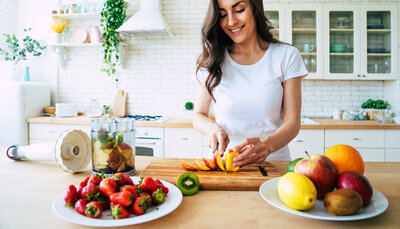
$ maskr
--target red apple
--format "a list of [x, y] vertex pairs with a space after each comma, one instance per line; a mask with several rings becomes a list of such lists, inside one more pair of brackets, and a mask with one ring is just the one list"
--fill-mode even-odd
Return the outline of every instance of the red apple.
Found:
[[361, 196], [363, 200], [363, 206], [364, 206], [368, 205], [372, 197], [373, 191], [373, 189], [369, 181], [366, 177], [361, 174], [354, 172], [343, 172], [338, 178], [336, 186], [337, 189], [341, 189], [345, 188], [347, 189], [351, 189], [359, 193]]
[[304, 175], [312, 180], [312, 181], [316, 187], [317, 191], [317, 198], [323, 198], [327, 193], [331, 191], [335, 188], [336, 178], [336, 170], [332, 161], [327, 157], [323, 155], [318, 154], [309, 156], [306, 151], [307, 157], [297, 162], [295, 166], [294, 172]]

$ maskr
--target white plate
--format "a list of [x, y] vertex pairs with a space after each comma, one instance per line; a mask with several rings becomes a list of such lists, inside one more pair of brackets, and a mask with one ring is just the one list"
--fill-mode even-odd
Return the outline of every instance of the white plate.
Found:
[[292, 209], [288, 207], [281, 201], [277, 191], [277, 185], [280, 177], [266, 181], [259, 187], [259, 192], [262, 198], [270, 204], [284, 211], [297, 215], [309, 218], [324, 220], [339, 221], [347, 221], [360, 220], [370, 218], [378, 215], [382, 213], [386, 210], [388, 206], [388, 202], [386, 198], [383, 194], [378, 191], [374, 189], [373, 194], [371, 201], [367, 206], [360, 210], [356, 215], [342, 216], [335, 216], [328, 213], [324, 206], [323, 200], [317, 200], [313, 207], [306, 211], [300, 211]]
[[[65, 192], [61, 193], [54, 199], [53, 204], [53, 209], [56, 214], [63, 219], [69, 222], [73, 223], [87, 226], [104, 227], [110, 227], [132, 225], [138, 224], [154, 220], [162, 217], [168, 214], [173, 211], [181, 204], [183, 197], [181, 191], [177, 187], [170, 183], [165, 181], [161, 182], [170, 190], [164, 203], [158, 206], [151, 206], [148, 210], [144, 215], [138, 216], [131, 214], [129, 218], [121, 219], [113, 219], [111, 215], [111, 210], [109, 209], [103, 212], [100, 218], [94, 219], [77, 213], [73, 207], [67, 207], [64, 202]], [[131, 177], [134, 183], [137, 184], [141, 178], [138, 177]]]

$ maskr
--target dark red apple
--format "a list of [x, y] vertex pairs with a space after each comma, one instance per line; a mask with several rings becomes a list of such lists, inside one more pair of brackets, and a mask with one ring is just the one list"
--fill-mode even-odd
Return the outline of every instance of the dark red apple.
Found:
[[358, 192], [361, 196], [363, 200], [363, 206], [364, 206], [368, 205], [372, 197], [373, 191], [373, 189], [369, 181], [366, 177], [361, 174], [354, 172], [343, 172], [338, 178], [336, 186], [337, 189], [341, 189], [345, 188], [347, 189], [351, 189]]
[[327, 193], [331, 191], [335, 188], [336, 178], [336, 170], [332, 161], [327, 157], [323, 155], [318, 154], [309, 156], [306, 151], [307, 157], [297, 162], [295, 166], [294, 172], [304, 175], [310, 179], [311, 179], [315, 186], [317, 190], [317, 198], [323, 198]]

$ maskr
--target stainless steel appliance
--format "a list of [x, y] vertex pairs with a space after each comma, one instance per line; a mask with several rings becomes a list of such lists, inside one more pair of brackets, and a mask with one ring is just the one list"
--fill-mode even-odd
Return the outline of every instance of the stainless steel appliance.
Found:
[[138, 115], [126, 115], [125, 118], [131, 118], [135, 119], [137, 124], [136, 129], [135, 145], [136, 147], [136, 155], [141, 156], [145, 156], [164, 157], [164, 129], [161, 127], [144, 127], [140, 125], [140, 122], [165, 122], [169, 118], [162, 116]]

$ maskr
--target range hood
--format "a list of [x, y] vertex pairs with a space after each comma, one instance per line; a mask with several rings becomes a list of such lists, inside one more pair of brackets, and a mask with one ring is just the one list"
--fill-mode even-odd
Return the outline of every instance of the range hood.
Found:
[[115, 31], [125, 34], [130, 35], [167, 35], [172, 33], [166, 21], [163, 16], [159, 0], [139, 0], [139, 9], [137, 13], [130, 18], [119, 28]]

